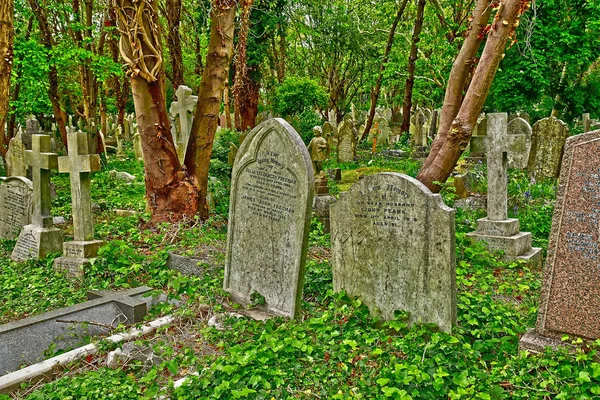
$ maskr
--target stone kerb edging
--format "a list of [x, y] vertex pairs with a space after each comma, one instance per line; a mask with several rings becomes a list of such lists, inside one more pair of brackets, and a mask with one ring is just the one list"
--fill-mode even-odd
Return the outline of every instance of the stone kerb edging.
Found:
[[[0, 394], [6, 394], [10, 393], [19, 387], [21, 383], [50, 373], [58, 366], [64, 365], [83, 358], [88, 355], [95, 354], [98, 352], [98, 344], [90, 344], [52, 358], [14, 372], [12, 372], [0, 377]], [[127, 333], [112, 335], [104, 340], [114, 343], [129, 341], [138, 337], [146, 335], [153, 332], [159, 328], [172, 323], [175, 319], [171, 316], [165, 316], [140, 327], [142, 328], [133, 328]]]

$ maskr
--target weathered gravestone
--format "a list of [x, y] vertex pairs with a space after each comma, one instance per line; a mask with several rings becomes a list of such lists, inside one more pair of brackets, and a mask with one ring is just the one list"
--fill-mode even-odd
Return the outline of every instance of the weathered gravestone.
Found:
[[393, 319], [395, 310], [403, 310], [409, 312], [409, 322], [435, 323], [444, 331], [449, 332], [456, 320], [455, 243], [454, 210], [444, 204], [440, 195], [431, 193], [423, 184], [408, 176], [396, 173], [383, 173], [366, 177], [354, 185], [348, 192], [342, 193], [337, 203], [331, 207], [331, 227], [333, 282], [335, 291], [345, 290], [350, 296], [358, 296], [369, 308], [373, 314], [380, 315], [386, 320]]
[[15, 239], [23, 227], [30, 224], [31, 220], [33, 200], [33, 183], [28, 179], [24, 177], [10, 177], [0, 182], [0, 239]]
[[40, 124], [34, 116], [32, 116], [26, 120], [26, 127], [25, 131], [22, 136], [22, 140], [26, 150], [32, 150], [32, 135], [37, 134], [42, 134], [44, 133], [42, 129]]
[[486, 143], [487, 153], [488, 188], [487, 204], [488, 216], [477, 221], [477, 231], [467, 234], [470, 238], [486, 242], [489, 249], [503, 251], [505, 259], [514, 260], [524, 260], [535, 266], [540, 265], [542, 260], [541, 248], [532, 248], [532, 236], [530, 232], [520, 232], [519, 220], [514, 218], [509, 219], [507, 211], [507, 176], [508, 160], [507, 153], [517, 153], [523, 151], [526, 144], [526, 135], [507, 134], [507, 114], [503, 113], [487, 114], [487, 139]]
[[550, 117], [538, 121], [533, 125], [532, 134], [531, 149], [528, 162], [528, 171], [530, 178], [540, 181], [545, 179], [558, 178], [565, 142], [569, 134], [568, 126], [563, 122], [554, 117]]
[[304, 144], [294, 129], [281, 118], [266, 121], [254, 129], [240, 146], [233, 169], [224, 289], [231, 293], [234, 300], [247, 304], [252, 303], [259, 298], [264, 299], [265, 309], [275, 314], [291, 317], [297, 316], [302, 293], [305, 261], [313, 198], [314, 182], [311, 160]]
[[507, 126], [508, 134], [511, 135], [516, 135], [525, 137], [525, 143], [523, 147], [517, 151], [508, 153], [508, 166], [511, 168], [526, 169], [527, 167], [531, 145], [532, 128], [526, 120], [520, 117], [516, 117], [509, 122]]
[[338, 162], [353, 162], [355, 159], [356, 152], [355, 148], [356, 144], [356, 137], [357, 133], [353, 123], [351, 120], [343, 120], [338, 127], [338, 152], [337, 154]]
[[175, 142], [179, 159], [182, 164], [184, 162], [193, 120], [193, 114], [196, 108], [198, 97], [192, 95], [192, 90], [188, 87], [181, 85], [176, 92], [177, 101], [172, 102], [170, 109], [170, 113], [172, 117], [177, 118], [179, 127]]
[[32, 135], [32, 150], [25, 151], [25, 160], [27, 165], [31, 166], [33, 179], [33, 206], [32, 223], [22, 229], [12, 253], [11, 258], [15, 261], [23, 261], [30, 258], [43, 258], [52, 253], [58, 253], [62, 251], [63, 231], [53, 227], [53, 221], [50, 211], [51, 204], [50, 181], [50, 172], [58, 168], [58, 156], [50, 152], [50, 135]]
[[60, 173], [69, 173], [72, 199], [74, 241], [63, 243], [63, 250], [64, 256], [56, 259], [54, 263], [55, 267], [66, 270], [72, 276], [79, 276], [83, 274], [82, 267], [92, 259], [96, 257], [99, 249], [104, 242], [94, 239], [91, 193], [91, 172], [100, 171], [100, 157], [96, 154], [88, 154], [88, 146], [86, 133], [71, 131], [68, 134], [68, 142], [69, 152], [68, 156], [60, 157], [58, 165]]
[[470, 149], [470, 155], [469, 160], [477, 162], [480, 161], [485, 161], [485, 157], [486, 147], [485, 143], [487, 134], [487, 117], [483, 114], [478, 117], [478, 120], [473, 130], [472, 136], [470, 140], [469, 151]]
[[143, 161], [143, 151], [140, 134], [136, 132], [133, 136], [133, 147], [135, 158], [139, 161]]
[[25, 163], [25, 147], [22, 141], [22, 130], [19, 128], [17, 135], [10, 140], [8, 150], [6, 155], [7, 169], [7, 176], [27, 176], [27, 167]]
[[560, 181], [554, 213], [546, 263], [543, 275], [541, 296], [535, 330], [524, 335], [520, 343], [520, 348], [540, 353], [547, 346], [557, 347], [561, 345], [563, 335], [592, 340], [600, 339], [600, 232], [598, 228], [600, 220], [600, 176], [598, 167], [600, 154], [600, 130], [568, 138], [561, 170]]

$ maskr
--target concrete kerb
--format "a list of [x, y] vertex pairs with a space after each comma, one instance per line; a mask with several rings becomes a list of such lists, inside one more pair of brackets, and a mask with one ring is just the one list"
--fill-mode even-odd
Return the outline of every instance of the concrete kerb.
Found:
[[[88, 355], [97, 353], [98, 349], [98, 344], [90, 344], [33, 365], [0, 377], [0, 394], [7, 394], [17, 389], [23, 382], [43, 376], [51, 375], [51, 373], [56, 367], [70, 363], [83, 358]], [[153, 332], [159, 328], [171, 324], [174, 320], [173, 316], [166, 316], [153, 321], [139, 328], [133, 328], [127, 333], [113, 335], [105, 339], [110, 342], [117, 343], [130, 340]]]

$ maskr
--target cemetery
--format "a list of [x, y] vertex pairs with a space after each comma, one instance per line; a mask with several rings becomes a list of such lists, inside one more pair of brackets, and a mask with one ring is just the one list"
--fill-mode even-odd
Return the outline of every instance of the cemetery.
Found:
[[5, 0], [0, 5], [0, 400], [19, 399], [584, 399], [600, 398], [600, 97], [600, 4], [590, 0], [575, 8], [545, 0], [476, 0], [470, 3], [409, 1], [213, 0], [116, 0], [112, 1]]

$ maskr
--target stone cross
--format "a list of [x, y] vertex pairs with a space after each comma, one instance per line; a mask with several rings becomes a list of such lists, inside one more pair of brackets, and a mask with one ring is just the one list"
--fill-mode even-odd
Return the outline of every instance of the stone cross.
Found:
[[52, 218], [50, 210], [51, 204], [50, 177], [50, 171], [58, 169], [58, 154], [50, 153], [51, 145], [50, 136], [46, 135], [34, 134], [32, 137], [32, 150], [25, 151], [25, 163], [30, 166], [32, 171], [34, 192], [32, 224], [44, 228], [49, 228], [53, 226]]
[[591, 122], [590, 115], [589, 113], [585, 113], [582, 115], [583, 127], [583, 133], [586, 133], [591, 131]]
[[83, 241], [92, 240], [94, 235], [93, 228], [91, 221], [92, 210], [91, 206], [90, 173], [100, 170], [100, 157], [96, 154], [88, 154], [87, 135], [83, 132], [70, 131], [68, 134], [68, 143], [69, 151], [68, 156], [60, 157], [58, 167], [60, 173], [69, 173], [72, 197], [73, 223], [75, 241]]
[[488, 180], [488, 220], [507, 220], [507, 181], [508, 153], [519, 152], [525, 148], [526, 144], [526, 135], [520, 134], [507, 135], [508, 118], [506, 113], [487, 114], [487, 137], [486, 142], [487, 158]]
[[198, 99], [198, 96], [192, 96], [192, 90], [188, 87], [181, 85], [177, 90], [175, 94], [177, 98], [177, 102], [173, 101], [170, 108], [170, 112], [173, 117], [179, 117], [179, 133], [177, 146], [178, 150], [178, 154], [181, 162], [185, 158], [185, 154], [193, 120], [193, 113], [195, 110]]

